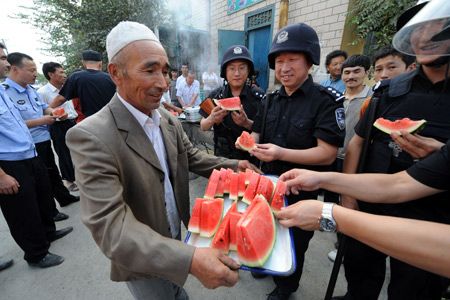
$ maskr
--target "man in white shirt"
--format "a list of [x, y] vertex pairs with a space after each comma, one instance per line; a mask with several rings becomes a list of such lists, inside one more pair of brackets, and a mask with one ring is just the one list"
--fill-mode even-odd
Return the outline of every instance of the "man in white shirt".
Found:
[[199, 82], [195, 79], [195, 75], [193, 71], [189, 71], [187, 77], [186, 82], [183, 82], [177, 89], [177, 94], [178, 100], [182, 107], [186, 107], [199, 106], [201, 103], [201, 99], [198, 97], [200, 92], [200, 87]]
[[[66, 146], [65, 138], [67, 131], [76, 124], [76, 119], [78, 115], [75, 110], [71, 100], [65, 102], [59, 107], [63, 107], [68, 115], [66, 120], [58, 120], [50, 126], [50, 132], [54, 147], [59, 159], [59, 166], [62, 178], [66, 181], [66, 185], [69, 191], [77, 191], [78, 188], [75, 182], [75, 175], [74, 168], [68, 147]], [[53, 62], [44, 63], [42, 70], [44, 75], [49, 82], [45, 86], [38, 90], [38, 93], [46, 104], [50, 104], [57, 95], [65, 82], [67, 78], [63, 68], [59, 63]]]
[[178, 90], [182, 83], [186, 82], [186, 81], [188, 74], [189, 69], [187, 63], [183, 63], [181, 67], [181, 72], [182, 72], [181, 76], [178, 76], [176, 82], [176, 89]]

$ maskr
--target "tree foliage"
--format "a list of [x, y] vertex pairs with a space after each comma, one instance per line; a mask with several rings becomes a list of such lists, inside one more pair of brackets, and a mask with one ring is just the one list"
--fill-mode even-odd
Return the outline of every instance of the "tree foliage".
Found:
[[416, 4], [418, 0], [355, 0], [354, 5], [348, 13], [349, 15], [353, 16], [350, 20], [347, 25], [353, 25], [354, 27], [353, 33], [357, 33], [357, 38], [350, 44], [355, 45], [364, 40], [370, 45], [365, 49], [368, 55], [384, 46], [392, 43], [392, 39], [396, 32], [396, 23], [399, 16], [405, 11]]
[[103, 54], [105, 69], [107, 60], [105, 44], [107, 33], [122, 20], [135, 21], [145, 24], [150, 28], [154, 28], [165, 23], [167, 12], [165, 8], [166, 0], [34, 0], [34, 7], [22, 7], [23, 11], [15, 16], [31, 24], [45, 33], [45, 37], [41, 38], [47, 46], [44, 50], [57, 57], [64, 57], [66, 71], [70, 73], [75, 69], [81, 68], [81, 51], [89, 49], [97, 51]]

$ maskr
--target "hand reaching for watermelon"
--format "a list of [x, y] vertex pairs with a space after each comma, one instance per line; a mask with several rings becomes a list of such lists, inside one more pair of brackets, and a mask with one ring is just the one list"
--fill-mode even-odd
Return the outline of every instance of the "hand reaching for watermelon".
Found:
[[417, 159], [421, 159], [427, 157], [433, 153], [441, 148], [445, 144], [432, 138], [421, 136], [417, 134], [412, 134], [405, 130], [400, 130], [401, 135], [395, 132], [391, 134], [392, 139], [397, 143], [397, 145], [410, 154], [413, 158]]
[[291, 205], [290, 205], [278, 212], [274, 212], [274, 216], [278, 219], [279, 224], [285, 227], [291, 227], [295, 226], [308, 231], [316, 230], [320, 229], [318, 221], [321, 215], [323, 206], [323, 202], [315, 200], [303, 200]]
[[283, 148], [273, 144], [270, 143], [266, 144], [257, 144], [257, 147], [252, 150], [248, 152], [253, 155], [258, 158], [258, 159], [266, 162], [270, 162], [276, 160], [280, 160], [280, 158], [282, 154]]
[[241, 266], [241, 264], [223, 254], [220, 250], [209, 248], [196, 248], [193, 257], [191, 264], [190, 273], [196, 277], [206, 288], [214, 289], [220, 286], [225, 286], [230, 287], [235, 285], [239, 276], [238, 271]]
[[263, 174], [263, 172], [258, 168], [247, 160], [239, 160], [238, 165], [237, 171], [245, 172], [247, 170], [245, 169], [250, 169], [255, 172], [259, 174]]
[[298, 195], [300, 190], [309, 191], [313, 191], [321, 188], [320, 183], [320, 178], [325, 173], [320, 173], [303, 169], [293, 169], [282, 174], [278, 179], [286, 183], [286, 194], [293, 194]]

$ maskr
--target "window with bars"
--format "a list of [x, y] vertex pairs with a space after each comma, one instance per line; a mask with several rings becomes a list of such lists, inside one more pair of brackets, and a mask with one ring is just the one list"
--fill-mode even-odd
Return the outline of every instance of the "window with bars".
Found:
[[248, 17], [247, 30], [250, 30], [255, 27], [259, 27], [262, 25], [270, 25], [272, 21], [272, 10], [270, 9], [271, 10], [264, 11]]

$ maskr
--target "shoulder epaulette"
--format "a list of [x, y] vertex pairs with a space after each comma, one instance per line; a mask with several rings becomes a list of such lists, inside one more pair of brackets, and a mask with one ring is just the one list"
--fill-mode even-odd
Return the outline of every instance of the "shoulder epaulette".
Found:
[[344, 94], [341, 92], [329, 86], [327, 87], [325, 87], [319, 84], [316, 84], [316, 85], [319, 89], [320, 90], [327, 93], [327, 94], [331, 95], [336, 102], [343, 101], [345, 98]]
[[251, 86], [251, 93], [253, 97], [254, 95], [254, 97], [262, 99], [265, 95], [265, 94], [260, 88], [253, 86]]
[[377, 90], [390, 85], [390, 83], [391, 79], [384, 79], [386, 80], [382, 80], [376, 83], [374, 87], [371, 89], [375, 92]]
[[6, 83], [2, 83], [2, 87], [3, 86], [5, 90], [11, 87], [7, 84]]

